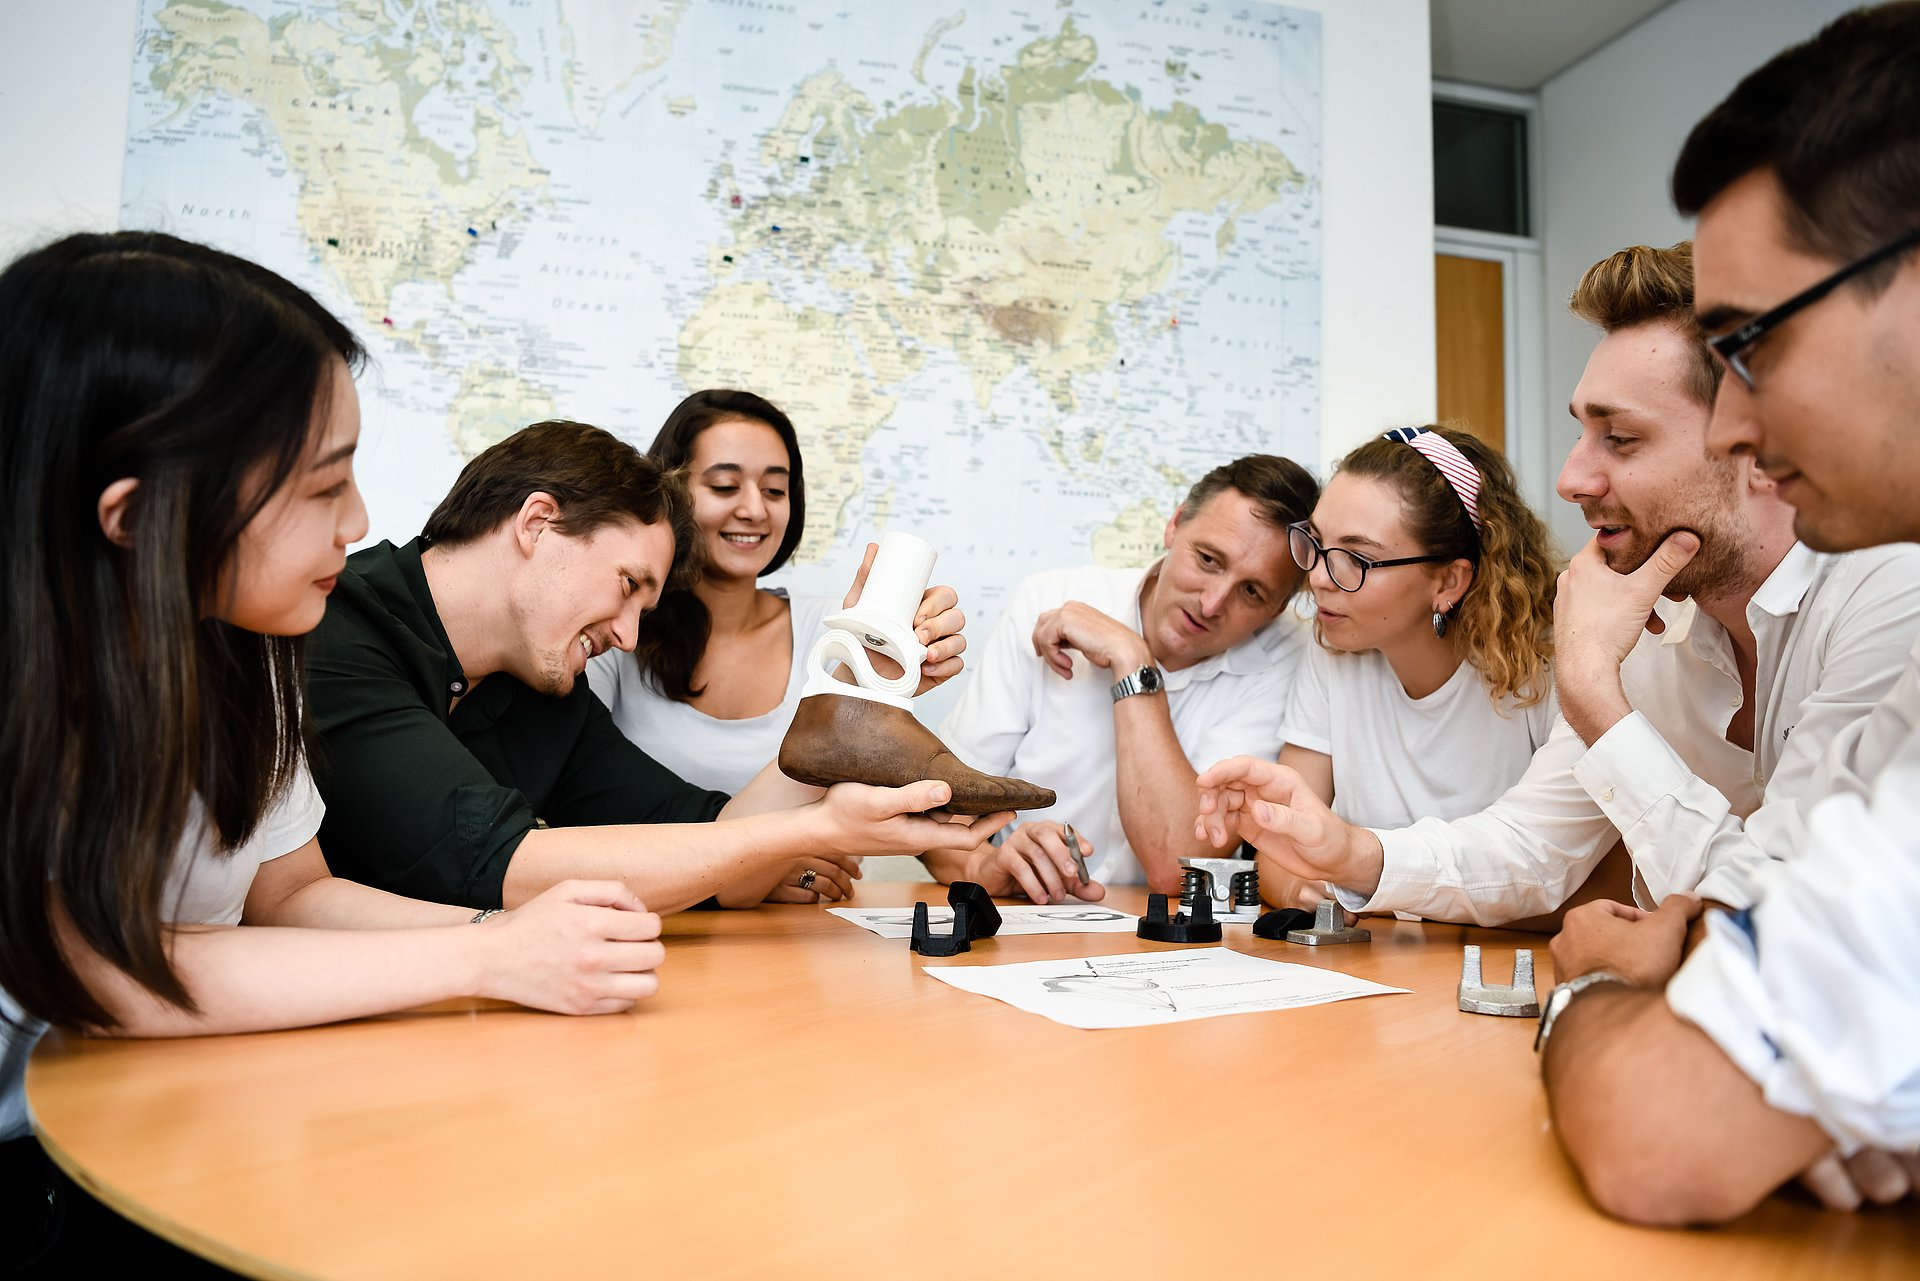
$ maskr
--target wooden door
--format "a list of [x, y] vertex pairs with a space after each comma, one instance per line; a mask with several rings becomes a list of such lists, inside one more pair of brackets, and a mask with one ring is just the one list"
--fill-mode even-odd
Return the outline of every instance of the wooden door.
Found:
[[1503, 262], [1436, 253], [1437, 408], [1439, 421], [1463, 427], [1504, 452], [1506, 425], [1506, 363]]

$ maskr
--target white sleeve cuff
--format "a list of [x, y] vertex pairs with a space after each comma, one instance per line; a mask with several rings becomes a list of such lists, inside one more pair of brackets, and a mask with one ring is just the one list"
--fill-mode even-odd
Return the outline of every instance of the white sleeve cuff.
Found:
[[1611, 727], [1571, 766], [1576, 779], [1598, 805], [1618, 832], [1627, 833], [1655, 804], [1685, 784], [1694, 772], [1641, 712], [1634, 711]]

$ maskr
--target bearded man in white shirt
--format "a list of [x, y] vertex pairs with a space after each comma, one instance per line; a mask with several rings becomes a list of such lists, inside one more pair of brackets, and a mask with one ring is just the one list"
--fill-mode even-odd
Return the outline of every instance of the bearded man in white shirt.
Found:
[[[1543, 1074], [1560, 1139], [1601, 1207], [1623, 1217], [1659, 1224], [1737, 1217], [1799, 1170], [1820, 1194], [1893, 1201], [1920, 1181], [1920, 666], [1910, 665], [1883, 703], [1835, 753], [1856, 779], [1814, 806], [1793, 858], [1763, 877], [1751, 911], [1707, 911], [1705, 937], [1680, 964], [1697, 901], [1676, 895], [1651, 914], [1596, 905], [1571, 912], [1553, 950], [1559, 985], [1545, 1006]], [[1693, 130], [1673, 173], [1675, 203], [1699, 217], [1699, 322], [1729, 371], [1716, 403], [1710, 439], [1715, 450], [1752, 461], [1796, 508], [1795, 531], [1810, 546], [1836, 550], [1920, 538], [1920, 451], [1912, 437], [1920, 410], [1920, 3], [1856, 10], [1751, 75]]]
[[[1249, 455], [1215, 469], [1198, 482], [1164, 528], [1165, 556], [1147, 569], [1116, 570], [1092, 566], [1033, 574], [1014, 590], [961, 698], [939, 731], [944, 742], [968, 765], [1042, 780], [1059, 795], [1053, 808], [1026, 812], [1002, 842], [969, 854], [929, 850], [924, 860], [941, 880], [976, 880], [994, 894], [1023, 893], [1037, 903], [1100, 899], [1106, 883], [1146, 884], [1156, 892], [1178, 892], [1181, 856], [1217, 857], [1219, 852], [1194, 834], [1195, 766], [1240, 752], [1276, 755], [1289, 685], [1310, 640], [1308, 625], [1289, 608], [1303, 579], [1288, 550], [1287, 525], [1309, 518], [1319, 487], [1304, 467], [1274, 455]], [[1066, 836], [1071, 824], [1090, 878], [1081, 882]]]
[[1562, 497], [1579, 504], [1597, 533], [1562, 576], [1555, 608], [1555, 682], [1564, 718], [1517, 784], [1489, 809], [1451, 822], [1429, 817], [1401, 830], [1360, 829], [1339, 819], [1290, 771], [1269, 761], [1227, 761], [1204, 772], [1201, 829], [1223, 844], [1235, 831], [1260, 849], [1263, 885], [1293, 876], [1327, 882], [1348, 911], [1397, 911], [1495, 926], [1551, 913], [1565, 904], [1619, 839], [1632, 857], [1636, 897], [1647, 907], [1676, 892], [1693, 892], [1741, 908], [1754, 902], [1756, 882], [1804, 842], [1806, 811], [1821, 794], [1862, 786], [1843, 744], [1893, 685], [1920, 630], [1920, 548], [1902, 545], [1829, 556], [1795, 541], [1792, 509], [1751, 459], [1711, 458], [1705, 440], [1721, 372], [1692, 317], [1692, 247], [1626, 249], [1591, 267], [1572, 298], [1574, 311], [1605, 329], [1569, 406], [1581, 430], [1557, 484]]

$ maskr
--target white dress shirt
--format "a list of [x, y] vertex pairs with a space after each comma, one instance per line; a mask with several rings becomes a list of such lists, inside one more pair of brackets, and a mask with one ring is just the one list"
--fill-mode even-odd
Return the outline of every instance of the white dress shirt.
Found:
[[[1095, 843], [1088, 870], [1095, 879], [1114, 884], [1141, 884], [1145, 876], [1123, 833], [1117, 793], [1117, 756], [1111, 686], [1125, 672], [1107, 672], [1073, 652], [1073, 679], [1061, 679], [1035, 652], [1031, 637], [1040, 614], [1076, 599], [1140, 632], [1139, 595], [1148, 570], [1086, 567], [1033, 574], [1014, 590], [958, 703], [940, 729], [942, 740], [967, 764], [991, 774], [1017, 776], [1057, 792], [1056, 805], [1022, 814], [1071, 824]], [[1179, 745], [1196, 771], [1238, 753], [1274, 759], [1280, 746], [1279, 728], [1293, 674], [1311, 640], [1310, 626], [1290, 608], [1248, 640], [1221, 654], [1165, 675], [1168, 708]]]
[[1860, 790], [1883, 762], [1890, 745], [1864, 732], [1863, 720], [1899, 678], [1920, 629], [1920, 547], [1902, 544], [1837, 555], [1820, 554], [1796, 544], [1751, 598], [1745, 612], [1757, 646], [1753, 752], [1726, 741], [1726, 729], [1744, 699], [1726, 630], [1690, 602], [1659, 602], [1664, 633], [1643, 635], [1620, 669], [1631, 713], [1588, 749], [1562, 719], [1519, 782], [1486, 811], [1450, 822], [1431, 818], [1379, 835], [1385, 853], [1381, 881], [1371, 898], [1340, 888], [1336, 894], [1350, 910], [1407, 911], [1431, 918], [1497, 924], [1555, 910], [1622, 836], [1634, 858], [1637, 895], [1648, 905], [1675, 891], [1694, 891], [1736, 907], [1750, 905], [1767, 864], [1791, 857], [1804, 843], [1806, 810], [1823, 794]]
[[1811, 1118], [1847, 1152], [1863, 1146], [1912, 1151], [1920, 1148], [1920, 729], [1920, 669], [1910, 667], [1884, 705], [1873, 713], [1866, 737], [1886, 741], [1905, 729], [1868, 795], [1848, 790], [1811, 806], [1804, 845], [1792, 861], [1774, 867], [1761, 883], [1759, 902], [1748, 911], [1709, 914], [1707, 935], [1666, 989], [1669, 1005], [1678, 1016], [1698, 1026], [1758, 1085], [1774, 1108]]

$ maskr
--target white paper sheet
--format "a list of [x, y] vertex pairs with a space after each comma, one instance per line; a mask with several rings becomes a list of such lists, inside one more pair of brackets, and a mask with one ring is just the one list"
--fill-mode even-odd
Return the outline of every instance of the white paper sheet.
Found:
[[935, 979], [1074, 1027], [1094, 1029], [1148, 1026], [1232, 1014], [1293, 1008], [1367, 996], [1407, 991], [1319, 968], [1273, 961], [1217, 947], [1190, 950], [981, 966], [925, 966], [924, 972]]
[[[1093, 903], [1042, 906], [999, 906], [1002, 922], [998, 935], [1024, 935], [1070, 933], [1134, 933], [1138, 917]], [[909, 906], [882, 908], [830, 908], [829, 912], [887, 939], [910, 938], [913, 909]], [[929, 923], [933, 933], [949, 933], [954, 912], [950, 906], [929, 904]]]

